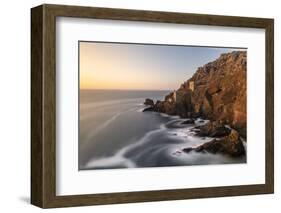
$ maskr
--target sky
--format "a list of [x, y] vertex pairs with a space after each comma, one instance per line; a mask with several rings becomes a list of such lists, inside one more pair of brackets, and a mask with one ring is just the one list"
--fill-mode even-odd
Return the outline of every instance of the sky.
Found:
[[190, 78], [196, 72], [197, 68], [205, 64], [218, 58], [223, 53], [231, 52], [238, 49], [228, 48], [223, 48], [167, 45], [136, 44], [120, 43], [90, 42], [79, 42], [79, 55], [80, 89], [108, 89], [131, 90], [175, 90], [179, 88], [181, 84]]

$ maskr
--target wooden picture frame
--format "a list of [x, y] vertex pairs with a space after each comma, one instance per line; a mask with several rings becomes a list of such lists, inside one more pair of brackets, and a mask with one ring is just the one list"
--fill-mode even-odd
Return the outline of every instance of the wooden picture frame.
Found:
[[[274, 189], [274, 23], [273, 19], [256, 18], [224, 16], [162, 12], [120, 9], [98, 8], [74, 6], [52, 5], [45, 4], [31, 9], [31, 203], [42, 208], [77, 206], [107, 204], [141, 202], [213, 197], [245, 195], [262, 194], [273, 193]], [[266, 126], [266, 153], [265, 184], [200, 188], [151, 191], [93, 194], [61, 196], [56, 196], [56, 78], [56, 17], [88, 18], [118, 20], [185, 24], [238, 27], [257, 28], [265, 29], [266, 39], [266, 59], [266, 118], [265, 122]]]

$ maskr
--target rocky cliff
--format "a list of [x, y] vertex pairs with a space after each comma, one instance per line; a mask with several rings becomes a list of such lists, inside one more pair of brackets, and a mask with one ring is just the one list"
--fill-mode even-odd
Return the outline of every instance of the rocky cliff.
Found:
[[157, 101], [149, 110], [166, 113], [172, 115], [178, 115], [184, 118], [192, 118], [201, 117], [227, 125], [235, 129], [244, 137], [246, 137], [246, 67], [247, 60], [245, 51], [234, 51], [234, 52], [223, 54], [216, 60], [198, 68], [194, 75], [188, 80], [181, 85], [179, 89], [167, 95], [163, 101]]
[[246, 77], [247, 57], [245, 51], [234, 51], [234, 52], [223, 54], [216, 60], [198, 68], [194, 75], [181, 85], [179, 89], [167, 95], [163, 101], [158, 101], [154, 104], [152, 100], [145, 100], [148, 107], [143, 111], [153, 111], [160, 112], [172, 115], [178, 115], [183, 118], [188, 118], [189, 122], [199, 117], [210, 120], [210, 122], [204, 125], [198, 126], [193, 129], [197, 136], [202, 137], [206, 136], [214, 138], [213, 140], [197, 147], [188, 147], [182, 150], [187, 153], [192, 151], [201, 152], [221, 153], [233, 156], [240, 156], [245, 154], [244, 146], [241, 137], [246, 138]]

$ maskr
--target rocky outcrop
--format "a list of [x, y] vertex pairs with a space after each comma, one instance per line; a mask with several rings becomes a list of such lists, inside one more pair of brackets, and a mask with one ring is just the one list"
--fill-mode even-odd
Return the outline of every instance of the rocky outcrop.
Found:
[[158, 101], [144, 111], [153, 111], [165, 113], [171, 115], [178, 115], [183, 118], [188, 118], [191, 120], [186, 120], [187, 123], [193, 123], [192, 120], [199, 117], [210, 120], [207, 124], [198, 126], [192, 129], [195, 135], [202, 137], [214, 137], [211, 141], [194, 148], [190, 146], [182, 150], [187, 153], [192, 151], [201, 152], [219, 153], [228, 154], [232, 156], [240, 156], [245, 154], [244, 146], [240, 137], [246, 138], [246, 77], [247, 57], [245, 51], [234, 51], [234, 52], [223, 54], [216, 60], [199, 67], [193, 76], [181, 85], [179, 89], [167, 95], [163, 101]]
[[152, 99], [146, 98], [144, 102], [144, 105], [149, 106], [154, 106], [154, 101]]
[[195, 120], [192, 118], [188, 118], [190, 119], [186, 119], [186, 120], [181, 123], [183, 124], [195, 124]]
[[223, 54], [216, 60], [198, 68], [194, 75], [188, 80], [181, 85], [179, 89], [167, 95], [163, 101], [157, 101], [151, 110], [158, 112], [166, 113], [172, 115], [178, 115], [184, 118], [195, 118], [200, 117], [219, 122], [222, 125], [228, 125], [232, 128], [237, 130], [242, 137], [246, 138], [246, 66], [247, 60], [245, 51], [234, 51], [234, 52]]
[[218, 121], [213, 121], [215, 122], [208, 122], [208, 123], [204, 125], [198, 126], [192, 129], [196, 134], [195, 135], [203, 137], [207, 136], [210, 137], [223, 137], [229, 135], [231, 131], [231, 129], [227, 127]]
[[232, 129], [228, 135], [224, 137], [218, 139], [214, 139], [209, 142], [203, 144], [199, 146], [194, 148], [190, 147], [186, 148], [183, 149], [184, 152], [188, 153], [192, 151], [199, 152], [207, 152], [215, 154], [218, 153], [227, 154], [232, 156], [235, 157], [241, 156], [245, 154], [245, 151], [243, 143], [237, 131]]

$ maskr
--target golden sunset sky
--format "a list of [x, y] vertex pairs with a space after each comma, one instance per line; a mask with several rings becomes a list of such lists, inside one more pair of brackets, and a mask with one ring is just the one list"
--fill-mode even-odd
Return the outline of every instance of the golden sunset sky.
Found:
[[171, 90], [176, 89], [196, 71], [197, 67], [201, 66], [208, 62], [218, 58], [221, 53], [233, 51], [235, 49], [221, 48], [199, 47], [156, 45], [125, 44], [115, 43], [86, 42], [79, 42], [79, 53], [80, 89], [113, 89], [136, 90]]

